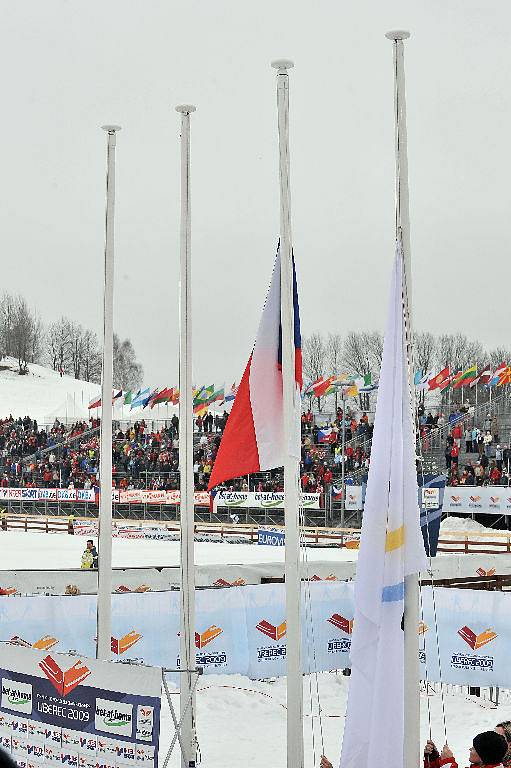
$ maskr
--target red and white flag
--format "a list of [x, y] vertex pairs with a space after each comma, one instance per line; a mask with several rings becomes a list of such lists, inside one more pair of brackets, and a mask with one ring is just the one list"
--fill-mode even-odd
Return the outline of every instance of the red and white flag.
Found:
[[[247, 474], [283, 466], [285, 453], [284, 438], [282, 363], [281, 287], [281, 267], [280, 250], [278, 250], [270, 286], [260, 323], [257, 338], [242, 379], [227, 422], [212, 471], [208, 488], [210, 490], [224, 481]], [[298, 458], [300, 454], [300, 425], [302, 373], [301, 337], [296, 277], [293, 260], [293, 291], [296, 395], [295, 400], [296, 420], [296, 436], [288, 450]]]

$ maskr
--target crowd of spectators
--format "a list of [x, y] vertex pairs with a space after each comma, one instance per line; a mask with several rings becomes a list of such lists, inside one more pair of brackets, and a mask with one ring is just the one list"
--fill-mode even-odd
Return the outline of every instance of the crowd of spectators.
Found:
[[455, 486], [460, 485], [482, 486], [487, 485], [509, 485], [511, 480], [511, 449], [506, 443], [500, 442], [499, 425], [497, 415], [487, 414], [481, 423], [476, 423], [473, 409], [461, 410], [457, 409], [450, 413], [444, 452], [446, 471], [449, 485]]
[[[0, 421], [0, 487], [92, 488], [98, 484], [99, 470], [99, 419], [67, 425], [57, 420], [50, 427], [42, 428], [32, 418], [15, 419], [11, 416]], [[150, 428], [144, 418], [128, 426], [114, 425], [112, 452], [112, 485], [121, 489], [176, 490], [179, 486], [179, 417], [175, 415], [159, 428]], [[316, 424], [310, 411], [303, 414], [302, 427], [301, 486], [304, 491], [321, 493], [332, 484], [339, 483], [343, 459], [342, 448], [343, 426], [345, 445], [344, 459], [346, 474], [367, 467], [369, 459], [366, 445], [372, 434], [372, 427], [365, 412], [357, 419], [352, 412], [339, 409], [332, 420]], [[228, 415], [224, 412], [194, 419], [194, 478], [196, 490], [206, 490]], [[233, 481], [224, 486], [233, 490], [283, 491], [282, 470], [273, 470]], [[328, 438], [320, 443], [320, 429]]]

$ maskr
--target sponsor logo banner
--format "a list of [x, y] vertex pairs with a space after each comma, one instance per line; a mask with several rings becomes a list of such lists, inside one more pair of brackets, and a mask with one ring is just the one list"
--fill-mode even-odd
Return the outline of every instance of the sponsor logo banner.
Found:
[[[96, 598], [92, 595], [78, 595], [72, 599], [60, 596], [16, 596], [2, 602], [0, 641], [4, 641], [0, 666], [5, 666], [3, 655], [11, 652], [36, 654], [37, 660], [33, 674], [43, 679], [47, 699], [37, 698], [35, 687], [32, 693], [35, 710], [52, 725], [59, 716], [73, 729], [73, 718], [94, 717], [94, 709], [79, 708], [73, 704], [80, 692], [96, 684], [94, 660], [60, 655], [56, 650], [94, 653]], [[286, 617], [284, 584], [269, 584], [219, 589], [198, 589], [196, 595], [196, 659], [206, 673], [243, 674], [253, 678], [282, 675], [286, 672]], [[481, 590], [448, 589], [435, 592], [442, 681], [457, 685], [490, 685], [511, 688], [511, 622], [511, 593]], [[111, 688], [118, 691], [124, 676], [156, 666], [176, 668], [180, 652], [179, 591], [156, 592], [148, 591], [112, 595], [113, 659], [142, 662], [148, 666], [112, 664], [106, 666], [122, 678]], [[352, 582], [336, 582], [323, 579], [302, 584], [302, 635], [304, 672], [348, 668], [354, 613]], [[422, 678], [437, 682], [440, 678], [434, 616], [430, 587], [422, 589], [423, 614], [418, 629]], [[7, 717], [30, 717], [28, 701], [18, 696], [9, 709], [6, 703], [10, 694], [6, 687], [16, 687], [16, 682], [33, 684], [32, 679], [0, 673], [2, 680], [2, 713]], [[133, 729], [138, 728], [138, 705], [154, 705], [145, 698], [140, 701], [123, 701], [133, 704]], [[74, 675], [86, 674], [79, 661], [91, 672], [73, 689]], [[479, 567], [489, 570], [489, 564], [479, 560], [470, 566], [469, 576]], [[104, 693], [97, 695], [106, 700], [115, 700], [103, 682]], [[34, 620], [47, 634], [34, 634]], [[26, 646], [35, 642], [41, 644], [40, 652]], [[55, 661], [59, 668], [49, 664], [48, 657]], [[0, 731], [6, 730], [0, 718]], [[45, 670], [39, 667], [46, 659]], [[20, 646], [8, 645], [15, 640]], [[15, 708], [26, 707], [26, 713]]]
[[511, 514], [511, 493], [509, 488], [497, 486], [473, 487], [452, 487], [446, 486], [445, 491], [443, 505], [443, 511], [449, 513], [451, 512], [462, 513]]
[[[216, 495], [214, 501], [215, 508], [219, 507], [232, 508], [280, 509], [284, 508], [284, 492], [251, 492], [219, 491]], [[300, 502], [303, 508], [320, 509], [320, 494], [314, 493], [301, 493]]]
[[133, 668], [60, 654], [52, 656], [36, 650], [5, 645], [2, 650], [1, 668], [0, 733], [9, 735], [0, 744], [14, 755], [18, 764], [27, 768], [38, 768], [41, 764], [71, 768], [96, 768], [109, 765], [115, 768], [128, 764], [156, 768], [159, 741], [161, 693], [161, 669], [144, 667]]
[[285, 533], [283, 530], [273, 529], [275, 528], [268, 529], [258, 528], [258, 545], [279, 546], [285, 546]]

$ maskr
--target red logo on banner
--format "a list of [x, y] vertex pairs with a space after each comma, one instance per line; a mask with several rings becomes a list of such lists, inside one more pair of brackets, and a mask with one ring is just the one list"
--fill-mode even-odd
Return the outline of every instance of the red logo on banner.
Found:
[[461, 638], [474, 650], [475, 650], [492, 641], [497, 637], [496, 633], [489, 629], [484, 630], [482, 633], [476, 635], [467, 625], [457, 631]]
[[257, 631], [258, 630], [272, 639], [277, 641], [286, 635], [286, 621], [276, 626], [272, 624], [265, 620], [261, 620], [256, 626]]
[[38, 665], [59, 693], [64, 697], [84, 681], [91, 673], [89, 669], [79, 660], [71, 667], [64, 672], [55, 660], [49, 655]]
[[348, 619], [339, 614], [335, 613], [326, 621], [332, 624], [339, 629], [347, 634], [352, 634], [353, 628], [353, 619]]
[[141, 634], [137, 633], [133, 630], [132, 630], [121, 638], [118, 639], [112, 636], [111, 639], [111, 650], [115, 655], [120, 655], [133, 646], [142, 636]]
[[206, 646], [222, 633], [223, 631], [222, 629], [214, 625], [213, 625], [208, 628], [202, 633], [195, 632], [195, 644], [198, 649], [200, 649]]

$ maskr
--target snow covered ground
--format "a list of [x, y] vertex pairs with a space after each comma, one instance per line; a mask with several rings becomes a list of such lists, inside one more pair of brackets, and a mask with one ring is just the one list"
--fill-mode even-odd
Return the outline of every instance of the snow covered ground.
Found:
[[[209, 676], [199, 681], [197, 692], [197, 725], [202, 765], [212, 768], [262, 768], [285, 765], [286, 731], [286, 682], [283, 677], [272, 682], [253, 680], [240, 676]], [[337, 765], [340, 753], [349, 680], [340, 673], [323, 673], [304, 678], [304, 725], [307, 768], [318, 766], [322, 751]], [[43, 569], [76, 567], [84, 546], [84, 537], [27, 532], [0, 533], [0, 560], [2, 569], [26, 568]], [[447, 740], [463, 766], [468, 754], [468, 748], [475, 734], [511, 717], [511, 700], [506, 691], [497, 710], [483, 707], [460, 692], [446, 692]], [[179, 544], [174, 542], [114, 539], [113, 544], [114, 566], [177, 565], [179, 561]], [[205, 565], [283, 561], [284, 549], [233, 544], [195, 543], [196, 562]], [[432, 723], [431, 735], [440, 745], [444, 740], [440, 694], [421, 698], [421, 737], [423, 741], [430, 737], [429, 709]], [[324, 548], [307, 550], [311, 562], [328, 560], [332, 562], [356, 560], [357, 551]], [[163, 701], [160, 763], [161, 767], [174, 732], [171, 716], [164, 697]], [[442, 530], [477, 531], [486, 530], [469, 519], [450, 518], [443, 523]], [[176, 746], [169, 765], [180, 768], [179, 750]], [[179, 696], [171, 685], [173, 705], [179, 711]], [[323, 716], [317, 716], [319, 705]]]
[[73, 421], [89, 417], [88, 405], [91, 399], [100, 393], [100, 385], [64, 376], [60, 376], [58, 372], [36, 364], [29, 364], [29, 374], [21, 376], [17, 373], [18, 366], [17, 361], [12, 358], [1, 358], [0, 363], [0, 419], [12, 414], [16, 418], [28, 415], [37, 420], [40, 425], [52, 423], [56, 417]]
[[[27, 569], [75, 568], [79, 566], [87, 537], [17, 531], [0, 532], [0, 545], [1, 549], [0, 570]], [[113, 567], [150, 566], [178, 566], [180, 561], [179, 541], [164, 541], [120, 539], [113, 539]], [[258, 564], [256, 563], [284, 562], [284, 547], [275, 547], [239, 544], [196, 542], [195, 547], [195, 560], [198, 565], [211, 565], [232, 563]], [[310, 562], [325, 561], [339, 562], [357, 560], [357, 550], [333, 548], [307, 548], [307, 557]]]
[[[203, 765], [209, 768], [265, 768], [285, 765], [286, 732], [285, 679], [280, 677], [273, 683], [256, 681], [240, 676], [209, 676], [199, 682], [197, 697], [197, 729]], [[341, 746], [349, 678], [337, 673], [324, 673], [317, 675], [319, 698], [316, 692], [316, 676], [304, 677], [304, 700], [305, 764], [307, 768], [319, 767], [319, 757], [323, 749], [333, 764], [337, 768]], [[468, 749], [475, 734], [492, 728], [499, 722], [511, 716], [511, 702], [507, 694], [503, 694], [502, 702], [496, 710], [484, 708], [460, 693], [445, 693], [447, 740], [462, 766], [468, 764]], [[444, 741], [441, 699], [437, 693], [428, 697], [421, 695], [421, 738], [423, 742], [431, 736], [439, 745]], [[160, 767], [173, 734], [173, 726], [169, 710], [165, 705], [162, 716], [161, 754]], [[169, 764], [178, 768], [179, 758], [176, 749]], [[179, 695], [172, 696], [174, 707], [179, 708]], [[321, 724], [318, 715], [318, 700], [322, 711]], [[431, 715], [431, 732], [429, 727], [428, 702]], [[311, 735], [314, 724], [314, 743]], [[311, 702], [314, 714], [311, 718]]]
[[[5, 357], [0, 360], [0, 419], [12, 414], [15, 418], [29, 416], [36, 419], [41, 426], [54, 423], [55, 417], [68, 424], [78, 420], [88, 420], [91, 414], [96, 415], [101, 414], [101, 409], [88, 410], [88, 406], [92, 399], [100, 396], [100, 385], [67, 376], [61, 376], [50, 368], [35, 364], [29, 364], [29, 374], [21, 376], [17, 373], [18, 364], [16, 359]], [[114, 419], [127, 421], [140, 419], [142, 414], [146, 421], [170, 418], [178, 408], [171, 405], [160, 405], [150, 410], [141, 411], [140, 407], [131, 411], [129, 406], [124, 407], [116, 400], [113, 412]]]

